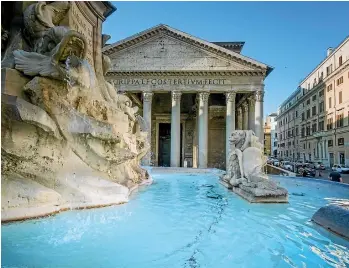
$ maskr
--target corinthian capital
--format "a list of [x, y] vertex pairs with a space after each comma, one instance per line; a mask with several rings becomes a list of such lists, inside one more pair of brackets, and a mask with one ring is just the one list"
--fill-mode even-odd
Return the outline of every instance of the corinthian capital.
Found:
[[172, 100], [175, 101], [180, 101], [182, 93], [179, 91], [172, 91]]
[[234, 92], [229, 92], [225, 94], [226, 96], [226, 102], [235, 102], [236, 97], [236, 93]]
[[264, 91], [258, 90], [259, 91], [255, 91], [255, 100], [261, 102], [263, 102], [264, 98]]
[[143, 101], [147, 102], [151, 102], [152, 101], [153, 93], [151, 92], [143, 92]]
[[209, 93], [207, 92], [199, 92], [199, 95], [198, 93], [200, 101], [205, 102], [203, 103], [207, 103], [209, 98]]
[[256, 96], [252, 95], [251, 96], [247, 98], [248, 102], [250, 106], [254, 106], [255, 104], [255, 100], [256, 102], [255, 97]]

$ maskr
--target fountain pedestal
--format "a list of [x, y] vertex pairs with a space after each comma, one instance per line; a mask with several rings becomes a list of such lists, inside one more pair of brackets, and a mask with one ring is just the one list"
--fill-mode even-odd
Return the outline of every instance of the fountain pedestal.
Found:
[[263, 154], [262, 147], [257, 138], [252, 131], [247, 131], [240, 130], [236, 131], [233, 131], [229, 140], [231, 145], [227, 173], [221, 177], [220, 183], [248, 201], [252, 203], [288, 203], [288, 194], [287, 190], [279, 186], [268, 178], [262, 171], [266, 163], [266, 158]]

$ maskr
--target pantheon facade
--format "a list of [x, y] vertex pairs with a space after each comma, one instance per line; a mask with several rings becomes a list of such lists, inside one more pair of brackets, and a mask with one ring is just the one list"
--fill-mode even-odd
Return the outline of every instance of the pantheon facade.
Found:
[[224, 169], [227, 161], [229, 146], [228, 138], [231, 132], [236, 129], [247, 130], [253, 130], [263, 144], [263, 113], [264, 79], [272, 71], [272, 67], [240, 54], [245, 42], [209, 42], [172, 28], [161, 24], [103, 48], [103, 53], [111, 58], [112, 67], [107, 74], [107, 79], [114, 84], [115, 88], [118, 92], [127, 94], [140, 109], [149, 133], [149, 141], [151, 145], [151, 152], [143, 158], [143, 165], [180, 167], [215, 168]]

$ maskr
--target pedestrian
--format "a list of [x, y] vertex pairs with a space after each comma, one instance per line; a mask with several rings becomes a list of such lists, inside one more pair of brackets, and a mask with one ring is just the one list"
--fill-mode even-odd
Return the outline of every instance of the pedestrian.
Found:
[[339, 182], [343, 182], [342, 179], [341, 175], [340, 173], [336, 171], [332, 171], [329, 175], [330, 176], [328, 178], [332, 181]]
[[322, 177], [321, 170], [319, 168], [318, 173], [319, 177]]

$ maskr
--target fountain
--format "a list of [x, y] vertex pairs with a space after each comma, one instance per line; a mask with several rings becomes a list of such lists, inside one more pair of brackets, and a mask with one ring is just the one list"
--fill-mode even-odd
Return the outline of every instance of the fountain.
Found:
[[137, 107], [132, 107], [132, 101], [125, 95], [117, 94], [112, 84], [105, 81], [104, 76], [110, 66], [110, 60], [100, 52], [107, 38], [101, 35], [101, 22], [116, 9], [107, 2], [41, 2], [35, 3], [15, 2], [16, 10], [25, 10], [14, 16], [18, 24], [13, 23], [10, 29], [2, 31], [3, 43], [7, 43], [2, 61], [2, 137], [1, 149], [2, 159], [2, 221], [18, 220], [45, 215], [68, 209], [94, 207], [127, 202], [130, 192], [142, 183], [149, 181], [147, 172], [139, 166], [139, 162], [149, 149], [146, 132], [142, 131]]
[[232, 132], [229, 140], [231, 145], [230, 154], [227, 172], [224, 176], [221, 177], [221, 183], [225, 186], [252, 203], [288, 203], [288, 193], [286, 189], [279, 187], [276, 183], [269, 179], [267, 175], [262, 171], [266, 163], [266, 158], [263, 154], [263, 146], [251, 130], [237, 130]]

